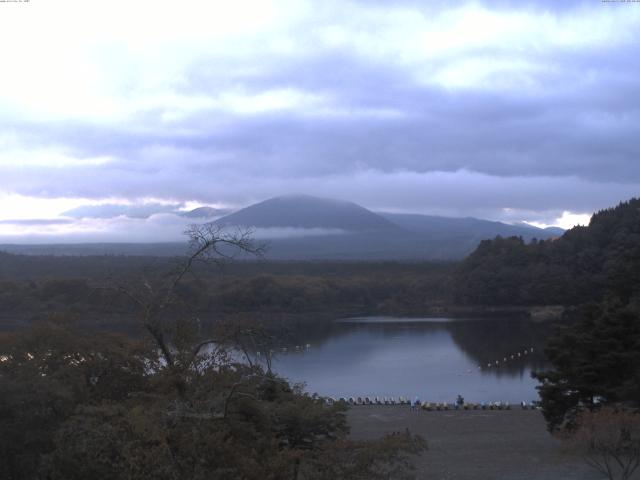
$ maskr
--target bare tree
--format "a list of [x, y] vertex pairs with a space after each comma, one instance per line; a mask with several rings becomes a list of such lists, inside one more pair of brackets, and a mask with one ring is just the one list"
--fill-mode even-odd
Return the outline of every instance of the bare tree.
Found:
[[261, 257], [265, 248], [252, 240], [252, 230], [244, 228], [229, 229], [214, 223], [192, 225], [185, 233], [189, 240], [188, 254], [169, 272], [159, 277], [150, 278], [145, 275], [141, 280], [117, 285], [117, 290], [127, 296], [135, 305], [144, 329], [149, 333], [160, 353], [165, 366], [170, 369], [181, 368], [191, 368], [202, 350], [209, 345], [220, 342], [220, 339], [201, 339], [194, 343], [188, 352], [183, 348], [178, 351], [174, 349], [177, 338], [171, 342], [168, 336], [168, 331], [176, 331], [166, 324], [166, 316], [175, 325], [179, 314], [170, 310], [180, 304], [177, 289], [189, 274], [193, 273], [194, 266], [199, 262], [212, 262], [218, 265], [222, 262], [233, 258], [239, 254], [245, 254]]
[[618, 479], [625, 480], [629, 479], [640, 466], [640, 414], [627, 408], [615, 406], [607, 406], [592, 412], [585, 412], [580, 418], [577, 428], [563, 438], [570, 449], [580, 454], [586, 463], [612, 480]]
[[266, 369], [267, 374], [272, 374], [272, 362], [274, 355], [276, 346], [278, 342], [272, 328], [266, 328], [262, 322], [250, 316], [242, 314], [236, 314], [225, 320], [221, 326], [227, 343], [233, 347], [237, 352], [241, 353], [246, 363], [252, 367], [260, 365]]

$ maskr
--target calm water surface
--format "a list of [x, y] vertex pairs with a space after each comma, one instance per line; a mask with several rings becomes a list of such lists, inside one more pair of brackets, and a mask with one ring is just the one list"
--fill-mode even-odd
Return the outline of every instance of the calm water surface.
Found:
[[325, 330], [299, 337], [296, 345], [288, 345], [285, 352], [281, 347], [273, 362], [274, 370], [292, 382], [305, 382], [309, 391], [328, 396], [419, 396], [422, 400], [438, 402], [452, 402], [459, 393], [469, 401], [506, 401], [514, 403], [537, 398], [536, 381], [531, 378], [531, 371], [545, 368], [546, 364], [542, 352], [545, 338], [551, 326], [520, 319], [490, 319], [456, 320], [444, 318], [413, 319], [386, 317], [369, 317], [336, 321]]

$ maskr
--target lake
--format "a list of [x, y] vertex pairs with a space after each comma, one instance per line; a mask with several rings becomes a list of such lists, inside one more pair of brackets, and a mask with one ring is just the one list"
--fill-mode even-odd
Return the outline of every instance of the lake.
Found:
[[371, 317], [338, 320], [319, 332], [308, 331], [306, 335], [299, 335], [295, 342], [278, 348], [273, 361], [273, 370], [293, 382], [306, 382], [306, 391], [332, 397], [367, 396], [418, 396], [422, 401], [441, 402], [453, 402], [459, 393], [469, 402], [506, 401], [512, 403], [537, 399], [536, 381], [531, 378], [531, 371], [543, 369], [547, 366], [543, 353], [544, 341], [550, 331], [551, 325], [518, 318], [471, 319]]

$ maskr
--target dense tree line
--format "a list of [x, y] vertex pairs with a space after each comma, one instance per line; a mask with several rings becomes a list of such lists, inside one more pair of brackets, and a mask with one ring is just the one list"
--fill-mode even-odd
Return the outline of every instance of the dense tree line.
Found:
[[[259, 273], [255, 274], [197, 275], [185, 279], [176, 292], [191, 309], [203, 314], [248, 312], [301, 314], [317, 312], [394, 313], [410, 313], [421, 314], [436, 306], [450, 303], [449, 279], [446, 266], [427, 268], [417, 273], [411, 265], [405, 269], [399, 267], [392, 273], [375, 269], [365, 273], [355, 272], [350, 275], [312, 274], [291, 274]], [[28, 280], [0, 280], [0, 311], [4, 317], [15, 316], [24, 319], [34, 318], [50, 312], [72, 313], [90, 318], [98, 313], [114, 313], [124, 315], [132, 311], [130, 299], [118, 292], [104, 287], [113, 283], [110, 278], [43, 278], [34, 277]], [[137, 276], [134, 272], [117, 278], [118, 282], [125, 283]]]
[[[184, 257], [168, 257], [121, 255], [91, 255], [81, 256], [59, 255], [32, 255], [8, 253], [0, 247], [0, 280], [28, 280], [70, 278], [102, 279], [115, 277], [120, 278], [136, 275], [142, 270], [160, 272], [166, 272]], [[236, 278], [247, 278], [262, 274], [278, 276], [294, 276], [298, 275], [331, 278], [408, 275], [421, 275], [427, 272], [446, 271], [451, 263], [444, 262], [411, 261], [279, 261], [269, 260], [268, 249], [263, 259], [242, 259], [217, 263], [216, 268], [204, 265], [194, 265], [194, 273], [200, 278], [210, 280], [222, 276]]]
[[616, 294], [624, 304], [637, 293], [640, 280], [640, 199], [633, 199], [618, 206], [595, 213], [589, 225], [575, 227], [556, 239], [526, 243], [520, 237], [500, 238], [482, 241], [476, 250], [459, 265], [455, 273], [453, 294], [455, 302], [467, 304], [523, 305], [548, 304], [578, 305], [595, 299], [602, 300], [608, 294]]

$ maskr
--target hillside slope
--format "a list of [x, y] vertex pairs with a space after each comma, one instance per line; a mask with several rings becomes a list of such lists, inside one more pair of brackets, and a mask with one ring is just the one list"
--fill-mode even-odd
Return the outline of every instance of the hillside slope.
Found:
[[575, 227], [557, 239], [525, 244], [520, 238], [502, 238], [482, 241], [476, 250], [462, 262], [458, 271], [456, 293], [458, 302], [472, 304], [562, 304], [575, 305], [590, 301], [598, 301], [606, 295], [613, 295], [626, 304], [632, 297], [640, 295], [640, 199], [634, 198], [615, 207], [603, 210], [594, 214], [588, 226]]

